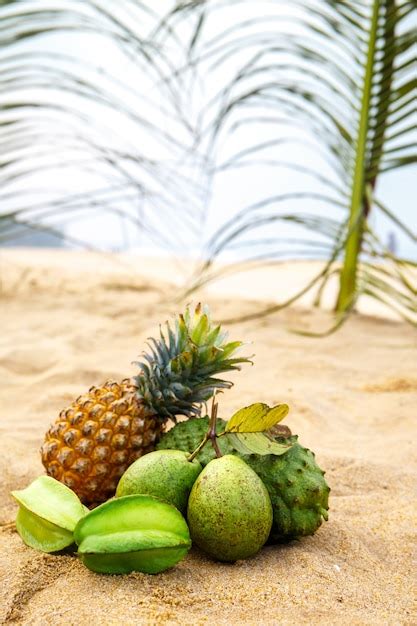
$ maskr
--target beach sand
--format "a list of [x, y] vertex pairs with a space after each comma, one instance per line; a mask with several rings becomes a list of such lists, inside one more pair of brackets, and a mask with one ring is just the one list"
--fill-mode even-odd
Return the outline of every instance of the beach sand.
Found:
[[[298, 306], [258, 320], [229, 324], [230, 337], [252, 342], [245, 349], [255, 355], [254, 364], [233, 375], [235, 386], [220, 397], [220, 416], [226, 418], [241, 406], [260, 401], [270, 404], [286, 402], [292, 407], [286, 422], [304, 445], [313, 449], [331, 488], [330, 518], [315, 535], [286, 545], [265, 547], [256, 557], [232, 565], [213, 562], [195, 548], [177, 567], [160, 575], [105, 576], [90, 572], [72, 555], [46, 555], [25, 547], [14, 527], [16, 507], [8, 492], [22, 488], [43, 472], [38, 451], [45, 431], [61, 409], [92, 385], [134, 374], [132, 362], [140, 353], [145, 341], [178, 307], [170, 298], [177, 293], [178, 276], [171, 265], [130, 259], [64, 251], [2, 250], [0, 254], [0, 393], [1, 407], [0, 430], [0, 622], [31, 625], [136, 624], [416, 624], [416, 484], [417, 335], [408, 324], [374, 315], [354, 315], [336, 334], [316, 340], [289, 332], [291, 328], [323, 329], [330, 321], [328, 313]], [[260, 301], [259, 285], [245, 283], [243, 291], [214, 289], [192, 297], [206, 300], [218, 321], [255, 311]], [[306, 266], [294, 264], [294, 281], [299, 279]], [[274, 292], [283, 288], [277, 268]]]

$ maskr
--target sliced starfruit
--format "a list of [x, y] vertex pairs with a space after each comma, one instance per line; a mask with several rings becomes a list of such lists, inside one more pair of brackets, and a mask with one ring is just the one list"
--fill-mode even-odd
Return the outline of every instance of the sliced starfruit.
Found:
[[174, 506], [148, 495], [129, 495], [108, 501], [94, 509], [78, 522], [74, 532], [74, 537], [78, 547], [78, 553], [81, 559], [88, 568], [96, 572], [114, 574], [124, 574], [137, 571], [149, 574], [156, 574], [173, 566], [185, 557], [191, 546], [191, 540], [187, 523], [181, 514]]
[[73, 491], [58, 481], [48, 476], [42, 476], [34, 480], [26, 489], [10, 492], [19, 505], [16, 521], [16, 527], [25, 544], [35, 549], [45, 552], [54, 552], [64, 549], [74, 542], [73, 532], [77, 523], [88, 511]]

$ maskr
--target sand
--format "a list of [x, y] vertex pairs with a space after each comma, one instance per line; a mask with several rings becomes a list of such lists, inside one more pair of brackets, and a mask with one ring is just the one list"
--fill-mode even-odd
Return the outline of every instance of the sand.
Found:
[[[291, 404], [287, 422], [305, 446], [313, 448], [331, 486], [330, 518], [315, 535], [286, 545], [265, 547], [255, 558], [229, 565], [213, 562], [195, 548], [176, 568], [154, 577], [136, 573], [126, 576], [108, 576], [91, 573], [72, 555], [44, 555], [24, 546], [13, 525], [16, 509], [9, 490], [23, 488], [43, 471], [38, 454], [43, 434], [60, 409], [91, 385], [134, 374], [133, 360], [140, 352], [145, 340], [177, 307], [170, 298], [177, 293], [178, 273], [167, 263], [152, 275], [153, 261], [141, 264], [129, 258], [61, 251], [3, 250], [0, 254], [0, 378], [1, 419], [0, 494], [0, 622], [41, 625], [54, 624], [329, 624], [416, 624], [416, 474], [417, 338], [415, 330], [400, 321], [367, 315], [355, 315], [337, 334], [321, 339], [306, 338], [289, 332], [289, 328], [322, 328], [330, 321], [327, 313], [295, 307], [259, 320], [229, 325], [230, 336], [252, 343], [246, 349], [255, 354], [254, 365], [233, 376], [235, 387], [221, 397], [221, 416], [227, 418], [237, 408], [256, 401]], [[260, 303], [255, 284], [246, 283], [244, 292], [200, 294], [210, 305], [215, 319], [225, 319], [256, 310]], [[294, 266], [298, 279], [302, 269]]]

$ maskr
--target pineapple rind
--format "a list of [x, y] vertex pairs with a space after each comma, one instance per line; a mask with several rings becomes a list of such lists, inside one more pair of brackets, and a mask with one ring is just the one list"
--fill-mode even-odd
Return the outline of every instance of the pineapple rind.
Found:
[[[314, 453], [299, 444], [296, 435], [286, 439], [278, 437], [278, 441], [294, 443], [285, 454], [279, 456], [271, 455], [262, 456], [257, 454], [243, 455], [237, 452], [225, 438], [218, 438], [217, 442], [223, 454], [234, 454], [240, 457], [257, 473], [267, 487], [272, 503], [274, 517], [269, 542], [280, 542], [314, 534], [321, 524], [323, 519], [327, 520], [329, 488], [324, 478], [324, 473], [315, 461]], [[205, 417], [180, 423], [163, 435], [157, 445], [157, 449], [175, 448], [189, 452], [194, 451], [202, 440], [208, 428], [209, 419]], [[214, 450], [209, 441], [196, 457], [203, 466], [215, 458]], [[216, 426], [217, 432], [223, 432], [226, 422], [219, 419]]]
[[108, 381], [101, 387], [94, 387], [61, 412], [57, 420], [50, 428], [46, 434], [44, 443], [41, 449], [42, 461], [49, 475], [62, 482], [75, 491], [85, 504], [100, 503], [113, 495], [120, 477], [131, 463], [145, 453], [152, 451], [163, 426], [162, 422], [155, 416], [150, 415], [145, 406], [138, 401], [136, 390], [129, 379], [120, 382]]

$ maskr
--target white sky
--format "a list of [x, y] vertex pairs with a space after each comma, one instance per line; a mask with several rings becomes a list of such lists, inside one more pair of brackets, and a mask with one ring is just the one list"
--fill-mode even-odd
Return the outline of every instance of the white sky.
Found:
[[[64, 195], [78, 194], [96, 188], [107, 190], [110, 185], [120, 185], [129, 176], [154, 193], [153, 198], [132, 186], [120, 196], [119, 191], [104, 194], [97, 208], [84, 206], [68, 215], [64, 229], [70, 236], [109, 249], [138, 248], [147, 253], [160, 253], [173, 245], [176, 252], [198, 254], [219, 226], [249, 204], [283, 191], [318, 191], [321, 187], [310, 177], [287, 168], [258, 165], [231, 170], [217, 175], [210, 184], [203, 166], [155, 135], [155, 128], [171, 133], [191, 148], [191, 137], [186, 128], [186, 121], [197, 126], [200, 113], [217, 90], [228, 82], [245, 60], [241, 55], [228, 65], [209, 72], [207, 67], [193, 84], [192, 97], [186, 91], [178, 93], [185, 119], [174, 123], [172, 105], [163, 99], [163, 91], [152, 82], [146, 64], [142, 67], [104, 37], [91, 34], [51, 35], [36, 43], [34, 50], [66, 54], [79, 58], [78, 73], [87, 79], [93, 77], [89, 66], [98, 65], [117, 80], [111, 83], [102, 78], [100, 84], [120, 100], [126, 111], [111, 112], [107, 106], [97, 106], [62, 91], [63, 84], [46, 92], [30, 88], [18, 94], [29, 100], [47, 95], [49, 101], [78, 107], [90, 119], [78, 126], [64, 127], [61, 116], [51, 112], [37, 118], [38, 139], [34, 139], [29, 163], [41, 165], [45, 153], [45, 164], [53, 153], [57, 163], [63, 160], [72, 161], [74, 165], [64, 168], [59, 164], [31, 176], [25, 175], [8, 184], [7, 191], [16, 190], [39, 203]], [[416, 167], [410, 167], [381, 177], [377, 192], [386, 205], [412, 228], [417, 229], [416, 206]], [[216, 162], [221, 163], [234, 153], [260, 141], [267, 141], [272, 137], [306, 137], [304, 130], [296, 132], [292, 127], [278, 126], [251, 125], [231, 133], [223, 134], [216, 150]], [[88, 153], [82, 148], [83, 134], [87, 132], [100, 147], [109, 146], [110, 150], [105, 156], [112, 159], [111, 149], [136, 156], [136, 163], [125, 161], [123, 176], [110, 165], [87, 160]], [[320, 157], [317, 150], [292, 143], [286, 143], [262, 154], [264, 159], [291, 160], [305, 167], [316, 165]], [[396, 230], [398, 250], [402, 255], [417, 259], [417, 250], [411, 240], [394, 228], [381, 213], [375, 211], [371, 223], [385, 242], [390, 230]], [[217, 13], [208, 24], [205, 38], [215, 37], [227, 23], [234, 24], [237, 10], [231, 6], [227, 10]], [[280, 10], [271, 21], [271, 33], [278, 27], [285, 35], [303, 32], [290, 21], [294, 12], [289, 9], [284, 13]], [[260, 230], [261, 236], [283, 238], [296, 236], [295, 228], [281, 223]], [[260, 1], [247, 6], [247, 20], [266, 12], [272, 15], [272, 3]], [[341, 217], [341, 211], [318, 202], [305, 208], [332, 217]], [[163, 234], [163, 242], [146, 230], [141, 232], [134, 224], [142, 220]], [[181, 63], [181, 47], [170, 43], [169, 60], [176, 64]], [[146, 30], [142, 12], [134, 19], [139, 31]], [[169, 2], [151, 2], [152, 8], [166, 7]], [[147, 130], [135, 117], [155, 126]], [[300, 206], [301, 200], [286, 205], [287, 209]], [[323, 161], [320, 171], [324, 176], [329, 174]], [[173, 193], [182, 177], [181, 192]], [[162, 167], [154, 167], [153, 159], [162, 161]], [[227, 255], [235, 257], [246, 253], [236, 251]], [[132, 219], [120, 219], [121, 211]], [[203, 120], [202, 128], [210, 118], [209, 113]], [[113, 2], [102, 2], [106, 6], [115, 7]], [[112, 213], [102, 211], [105, 203]]]

